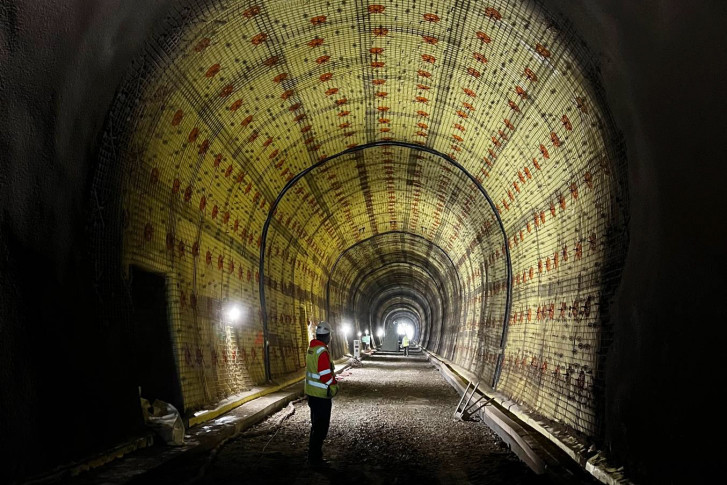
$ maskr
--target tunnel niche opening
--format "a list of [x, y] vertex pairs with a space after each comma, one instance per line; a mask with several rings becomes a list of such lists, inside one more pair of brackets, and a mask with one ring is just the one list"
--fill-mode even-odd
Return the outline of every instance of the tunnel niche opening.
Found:
[[183, 409], [182, 395], [176, 363], [174, 358], [167, 300], [167, 282], [164, 276], [132, 265], [130, 278], [131, 284], [132, 311], [130, 317], [133, 346], [131, 350], [131, 357], [134, 379], [139, 388], [139, 395], [151, 403], [158, 399], [173, 405], [178, 409]]

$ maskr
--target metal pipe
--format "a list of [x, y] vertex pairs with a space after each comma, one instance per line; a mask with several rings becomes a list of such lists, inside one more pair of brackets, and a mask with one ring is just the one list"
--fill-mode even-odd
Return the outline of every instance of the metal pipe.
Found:
[[479, 381], [475, 386], [472, 391], [472, 393], [468, 399], [467, 400], [463, 408], [462, 414], [464, 414], [464, 412], [467, 408], [469, 404], [470, 401], [476, 392], [479, 385]]
[[456, 415], [462, 402], [463, 402], [464, 398], [466, 395], [469, 389], [471, 382], [468, 381], [467, 386], [455, 410], [455, 412], [454, 414]]
[[472, 406], [463, 412], [463, 415], [465, 411], [469, 417], [478, 411], [491, 402], [494, 398], [494, 397], [489, 398], [484, 402], [475, 408], [474, 407], [477, 402], [480, 402], [483, 397], [484, 399], [483, 395], [482, 398], [477, 400]]

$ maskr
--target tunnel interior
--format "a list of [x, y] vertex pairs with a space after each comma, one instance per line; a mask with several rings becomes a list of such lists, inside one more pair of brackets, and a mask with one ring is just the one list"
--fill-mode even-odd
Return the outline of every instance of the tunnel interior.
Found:
[[[167, 286], [166, 309], [176, 370], [170, 373], [181, 389], [180, 406], [187, 415], [260, 383], [300, 370], [313, 325], [328, 319], [340, 337], [331, 343], [335, 358], [343, 356], [357, 331], [387, 331], [396, 319], [409, 317], [422, 347], [456, 363], [536, 413], [592, 438], [601, 437], [598, 394], [603, 392], [602, 362], [610, 341], [607, 304], [618, 283], [627, 244], [625, 158], [589, 53], [567, 23], [530, 2], [356, 2], [338, 7], [316, 1], [214, 2], [179, 6], [128, 73], [109, 114], [94, 189], [105, 197], [114, 223], [94, 226], [98, 265], [120, 270], [121, 284], [110, 274], [105, 288], [133, 287], [132, 266], [164, 276]], [[233, 305], [241, 312], [235, 322], [226, 316]], [[351, 336], [341, 333], [345, 323], [353, 326]]]
[[589, 451], [591, 442], [642, 483], [711, 481], [720, 459], [711, 459], [715, 407], [706, 396], [719, 387], [721, 340], [716, 337], [724, 291], [725, 227], [722, 223], [724, 102], [715, 89], [727, 76], [721, 45], [727, 4], [671, 0], [313, 1], [63, 0], [5, 0], [0, 8], [0, 317], [0, 483], [54, 472], [136, 440], [146, 432], [138, 394], [171, 401], [188, 417], [300, 369], [312, 322], [328, 318], [336, 328], [334, 355], [341, 360], [359, 331], [374, 334], [401, 318], [412, 318], [423, 349], [504, 395], [511, 409], [527, 410], [532, 422], [579, 435]]

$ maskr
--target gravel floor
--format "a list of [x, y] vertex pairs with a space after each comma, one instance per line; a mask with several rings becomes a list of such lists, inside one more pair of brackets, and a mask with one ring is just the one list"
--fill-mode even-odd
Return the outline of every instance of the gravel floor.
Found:
[[330, 430], [324, 446], [324, 455], [332, 466], [322, 471], [311, 470], [305, 464], [310, 424], [310, 413], [305, 400], [298, 401], [220, 448], [211, 460], [198, 484], [239, 483], [285, 483], [289, 484], [365, 482], [371, 484], [434, 483], [449, 484], [476, 483], [499, 484], [541, 484], [552, 483], [544, 476], [537, 476], [483, 423], [454, 421], [452, 415], [460, 396], [443, 379], [436, 368], [419, 352], [409, 356], [376, 354], [343, 373], [341, 393], [334, 399]]

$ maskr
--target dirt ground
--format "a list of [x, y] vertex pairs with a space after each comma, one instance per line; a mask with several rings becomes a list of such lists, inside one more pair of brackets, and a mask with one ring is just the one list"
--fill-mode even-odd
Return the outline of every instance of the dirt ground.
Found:
[[409, 357], [393, 354], [375, 354], [342, 374], [340, 394], [334, 399], [330, 430], [324, 446], [324, 456], [332, 464], [327, 470], [312, 470], [305, 464], [310, 427], [310, 413], [305, 399], [298, 401], [219, 448], [210, 458], [197, 484], [268, 483], [302, 484], [342, 483], [391, 484], [417, 483], [436, 484], [552, 484], [546, 476], [535, 475], [484, 423], [455, 421], [452, 415], [460, 397], [422, 353], [413, 352]]

